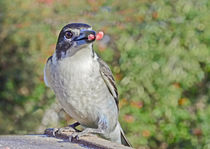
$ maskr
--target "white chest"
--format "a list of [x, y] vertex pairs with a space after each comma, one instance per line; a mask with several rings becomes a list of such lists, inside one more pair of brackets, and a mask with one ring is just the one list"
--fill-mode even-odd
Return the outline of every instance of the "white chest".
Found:
[[95, 122], [98, 116], [98, 114], [101, 109], [100, 105], [111, 97], [106, 97], [111, 94], [109, 94], [106, 86], [100, 74], [99, 69], [99, 64], [91, 57], [82, 57], [80, 54], [80, 57], [68, 58], [61, 60], [51, 69], [55, 69], [52, 72], [54, 82], [52, 87], [55, 93], [57, 98], [66, 112], [75, 119], [85, 124], [90, 125], [90, 123]]

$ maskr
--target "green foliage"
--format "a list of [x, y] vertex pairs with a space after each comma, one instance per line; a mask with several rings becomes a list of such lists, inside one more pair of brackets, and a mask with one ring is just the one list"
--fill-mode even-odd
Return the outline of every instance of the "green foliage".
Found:
[[69, 22], [85, 22], [91, 24], [96, 31], [103, 30], [111, 39], [108, 43], [96, 42], [94, 47], [102, 58], [111, 65], [117, 82], [120, 98], [120, 120], [128, 138], [136, 148], [143, 146], [150, 148], [208, 148], [210, 144], [209, 140], [210, 136], [210, 49], [210, 1], [206, 0], [199, 1], [193, 0], [182, 0], [172, 1], [166, 0], [146, 1], [138, 1], [132, 0], [128, 2], [124, 0], [106, 1], [105, 0], [99, 1], [91, 0], [83, 1], [34, 0], [30, 1], [22, 0], [13, 1], [0, 1], [0, 53], [1, 57], [0, 62], [0, 100], [0, 133], [36, 133], [36, 129], [41, 122], [41, 118], [45, 111], [54, 100], [54, 96], [52, 92], [45, 87], [43, 80], [43, 68], [47, 58], [51, 55], [54, 50], [57, 37], [62, 26]]

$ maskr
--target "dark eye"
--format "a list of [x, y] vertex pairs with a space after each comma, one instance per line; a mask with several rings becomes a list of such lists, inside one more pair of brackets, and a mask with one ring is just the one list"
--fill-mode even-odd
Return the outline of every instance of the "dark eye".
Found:
[[73, 36], [73, 33], [70, 31], [66, 31], [68, 32], [65, 32], [65, 36], [68, 40], [69, 39]]

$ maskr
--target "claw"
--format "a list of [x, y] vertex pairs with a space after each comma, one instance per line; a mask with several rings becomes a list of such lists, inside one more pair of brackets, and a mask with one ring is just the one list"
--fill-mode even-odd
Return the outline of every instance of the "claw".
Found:
[[71, 136], [69, 136], [69, 141], [72, 142], [73, 141], [73, 137]]
[[55, 138], [56, 134], [57, 132], [58, 134], [59, 129], [57, 128], [53, 128], [53, 135]]
[[73, 134], [69, 136], [69, 141], [72, 142], [74, 140], [79, 140], [79, 136], [80, 138], [79, 133], [75, 132]]

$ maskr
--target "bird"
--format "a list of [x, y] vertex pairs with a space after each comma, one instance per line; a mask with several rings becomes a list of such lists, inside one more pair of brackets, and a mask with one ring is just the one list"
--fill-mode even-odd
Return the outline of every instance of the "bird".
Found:
[[48, 59], [45, 65], [44, 72], [44, 83], [53, 90], [60, 104], [67, 114], [77, 121], [77, 122], [70, 126], [76, 126], [81, 125], [85, 129], [81, 132], [74, 132], [72, 136], [78, 138], [91, 133], [96, 134], [108, 140], [122, 144], [126, 146], [131, 146], [126, 138], [122, 128], [118, 120], [119, 111], [118, 100], [118, 93], [113, 75], [109, 67], [97, 54], [93, 49], [93, 43], [95, 38], [88, 39], [90, 35], [95, 37], [96, 33], [89, 24], [81, 23], [70, 23], [63, 27], [59, 34], [56, 46], [55, 51]]

